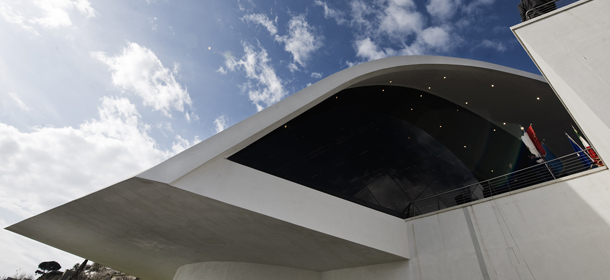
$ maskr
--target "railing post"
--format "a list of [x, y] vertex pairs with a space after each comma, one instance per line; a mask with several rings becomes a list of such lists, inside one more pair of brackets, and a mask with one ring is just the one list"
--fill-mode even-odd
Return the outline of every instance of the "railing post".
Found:
[[547, 170], [552, 174], [550, 175], [554, 178], [552, 179], [556, 179], [555, 175], [554, 174], [547, 163], [549, 162], [545, 161], [547, 160], [543, 158], [543, 160]]

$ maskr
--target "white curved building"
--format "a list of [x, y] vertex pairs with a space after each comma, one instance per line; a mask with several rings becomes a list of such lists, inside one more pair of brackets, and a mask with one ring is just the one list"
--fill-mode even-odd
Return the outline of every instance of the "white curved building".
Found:
[[[579, 112], [567, 111], [543, 77], [488, 63], [445, 57], [413, 56], [388, 58], [357, 65], [333, 75], [289, 97], [139, 175], [26, 220], [6, 229], [147, 280], [234, 279], [604, 279], [610, 274], [610, 206], [609, 172], [605, 166], [586, 170], [567, 171], [567, 167], [580, 165], [564, 158], [561, 171], [542, 174], [554, 166], [525, 175], [528, 152], [522, 148], [520, 126], [535, 122], [537, 134], [548, 137], [546, 142], [560, 156], [571, 153], [562, 132], [582, 123]], [[601, 155], [610, 147], [596, 137], [609, 129], [600, 126], [594, 132], [584, 129]], [[540, 16], [528, 24], [546, 19]]]

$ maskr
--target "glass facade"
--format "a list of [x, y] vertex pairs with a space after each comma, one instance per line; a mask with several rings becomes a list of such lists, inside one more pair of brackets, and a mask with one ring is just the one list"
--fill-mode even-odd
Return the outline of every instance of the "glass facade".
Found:
[[[393, 86], [367, 86], [343, 90], [281, 126], [252, 144], [231, 156], [230, 160], [290, 181], [396, 216], [406, 218], [427, 210], [423, 209], [415, 210], [412, 206], [413, 202], [516, 170], [527, 165], [529, 152], [519, 139], [463, 107], [422, 91], [409, 88]], [[436, 207], [441, 209], [463, 203], [463, 199], [457, 194], [455, 198], [446, 200]]]

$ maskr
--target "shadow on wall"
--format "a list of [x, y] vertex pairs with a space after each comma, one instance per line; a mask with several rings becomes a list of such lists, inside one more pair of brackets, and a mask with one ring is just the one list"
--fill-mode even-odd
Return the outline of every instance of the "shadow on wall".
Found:
[[610, 272], [609, 262], [610, 254], [610, 207], [607, 203], [610, 199], [610, 189], [606, 182], [610, 179], [610, 172], [606, 170], [592, 174], [458, 209], [408, 221], [411, 260], [408, 266], [409, 279], [606, 279]]

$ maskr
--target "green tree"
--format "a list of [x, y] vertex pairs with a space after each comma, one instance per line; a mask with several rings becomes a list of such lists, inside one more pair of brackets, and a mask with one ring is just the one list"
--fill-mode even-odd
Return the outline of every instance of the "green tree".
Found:
[[58, 263], [54, 261], [49, 261], [45, 262], [41, 262], [38, 266], [39, 270], [34, 271], [37, 274], [41, 274], [41, 276], [37, 279], [42, 280], [49, 280], [62, 275], [62, 272], [58, 271], [61, 269], [61, 265]]

